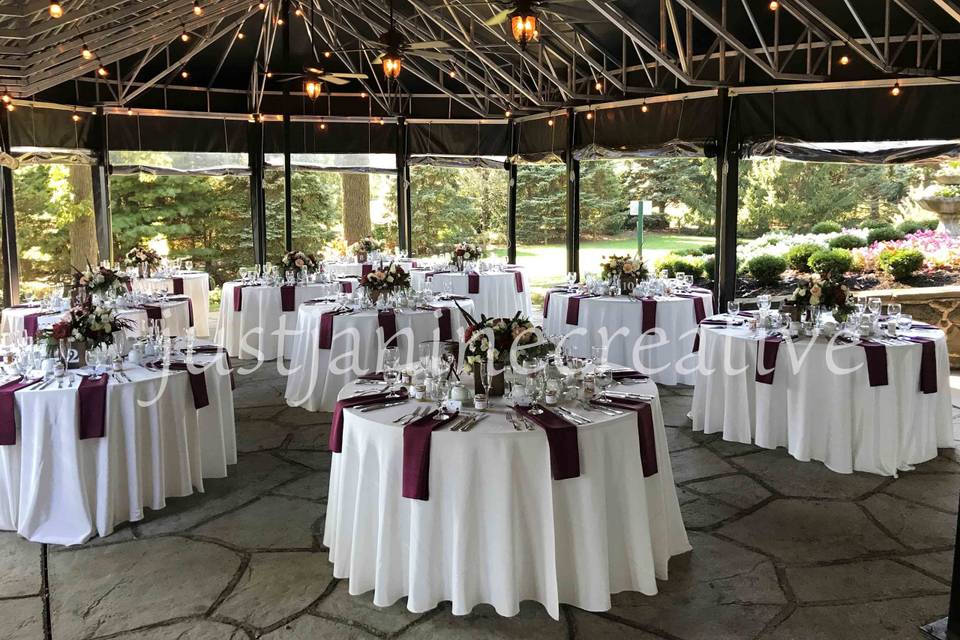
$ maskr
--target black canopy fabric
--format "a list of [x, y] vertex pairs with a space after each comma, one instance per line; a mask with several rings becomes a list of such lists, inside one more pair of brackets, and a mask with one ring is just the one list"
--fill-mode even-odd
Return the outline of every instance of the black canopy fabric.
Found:
[[516, 159], [528, 162], [556, 161], [561, 160], [566, 156], [568, 144], [568, 115], [563, 114], [549, 118], [545, 117], [517, 122], [516, 126], [517, 144], [517, 150]]
[[448, 156], [471, 157], [509, 156], [511, 148], [511, 138], [510, 125], [506, 123], [480, 123], [474, 124], [452, 123], [414, 123], [408, 124], [409, 150], [411, 156]]
[[167, 151], [245, 153], [247, 149], [247, 122], [238, 120], [134, 115], [107, 115], [108, 149], [122, 151]]
[[[391, 122], [378, 123], [356, 122], [327, 122], [325, 128], [321, 128], [321, 123], [316, 121], [290, 123], [291, 131], [291, 153], [332, 154], [348, 154], [395, 153], [398, 145], [398, 124]], [[283, 153], [283, 122], [271, 121], [264, 123], [264, 153]]]
[[71, 110], [21, 106], [9, 115], [11, 144], [13, 148], [22, 147], [60, 149], [82, 149], [91, 147], [92, 127], [92, 116], [88, 113], [82, 113], [78, 122], [73, 121]]

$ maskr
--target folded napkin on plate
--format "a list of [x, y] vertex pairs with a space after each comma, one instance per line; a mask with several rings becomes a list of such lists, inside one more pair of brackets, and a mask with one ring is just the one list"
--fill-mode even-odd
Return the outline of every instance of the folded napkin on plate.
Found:
[[[331, 452], [341, 453], [342, 449], [342, 436], [343, 414], [344, 409], [382, 403], [388, 400], [388, 392], [370, 394], [349, 398], [345, 398], [336, 402], [332, 417], [328, 444]], [[400, 390], [399, 395], [405, 398], [406, 394], [405, 390]]]
[[882, 344], [871, 340], [861, 339], [858, 345], [864, 349], [866, 359], [869, 385], [870, 387], [885, 386], [888, 384], [888, 368], [886, 347]]
[[0, 386], [0, 445], [16, 445], [15, 392], [42, 381], [40, 380], [25, 380], [22, 378], [17, 378]]
[[351, 280], [339, 280], [339, 284], [341, 292], [349, 294], [353, 292], [353, 284]]
[[579, 321], [580, 302], [584, 299], [598, 297], [593, 294], [578, 294], [569, 297], [565, 320], [566, 324], [573, 325], [578, 325]]
[[96, 381], [89, 376], [83, 376], [78, 387], [79, 409], [79, 439], [99, 438], [105, 436], [106, 399], [109, 376], [103, 374]]
[[553, 293], [564, 293], [568, 291], [568, 289], [561, 287], [556, 287], [554, 288], [548, 289], [544, 296], [543, 311], [543, 317], [546, 318], [548, 314], [548, 310], [549, 306], [550, 298]]
[[170, 362], [168, 368], [172, 371], [184, 371], [188, 373], [190, 385], [195, 408], [199, 410], [210, 405], [204, 370], [196, 371], [197, 366], [193, 365], [194, 372], [186, 363], [174, 362]]
[[445, 419], [436, 418], [438, 412], [434, 411], [409, 423], [403, 429], [403, 458], [402, 491], [402, 497], [419, 500], [429, 500], [429, 475], [432, 432], [438, 428], [443, 427], [459, 415], [455, 411]]
[[467, 274], [468, 284], [468, 293], [473, 294], [479, 294], [480, 288], [480, 275], [474, 272], [472, 272]]
[[611, 372], [612, 377], [614, 381], [631, 380], [648, 380], [650, 377], [635, 370], [619, 370]]
[[184, 283], [182, 277], [172, 277], [172, 287], [174, 295], [184, 295]]
[[576, 426], [546, 408], [541, 414], [532, 414], [529, 409], [517, 406], [515, 410], [543, 429], [547, 438], [551, 464], [552, 476], [554, 480], [560, 480], [579, 477], [580, 473], [579, 446]]
[[643, 334], [656, 329], [656, 321], [657, 301], [651, 297], [641, 298], [641, 311], [642, 315], [641, 324], [641, 333]]
[[625, 398], [609, 398], [610, 402], [599, 403], [595, 401], [591, 403], [600, 406], [613, 407], [636, 412], [639, 442], [641, 464], [644, 477], [649, 477], [658, 473], [658, 466], [654, 425], [652, 407], [648, 401]]
[[757, 358], [755, 382], [769, 385], [773, 383], [776, 363], [780, 344], [783, 342], [783, 338], [778, 336], [770, 336], [758, 342]]
[[422, 310], [439, 312], [438, 318], [439, 340], [451, 340], [453, 335], [452, 328], [452, 322], [451, 309], [447, 307], [424, 306], [419, 308]]
[[378, 311], [378, 324], [383, 333], [383, 342], [385, 346], [392, 342], [396, 343], [395, 338], [397, 331], [396, 315], [394, 311], [390, 310]]
[[935, 341], [928, 338], [908, 336], [903, 338], [904, 339], [921, 345], [922, 350], [919, 383], [919, 387], [922, 393], [927, 394], [937, 393], [938, 389], [936, 355], [936, 350]]
[[291, 284], [289, 285], [282, 285], [280, 288], [281, 306], [282, 312], [293, 312], [296, 308], [295, 302], [296, 284]]

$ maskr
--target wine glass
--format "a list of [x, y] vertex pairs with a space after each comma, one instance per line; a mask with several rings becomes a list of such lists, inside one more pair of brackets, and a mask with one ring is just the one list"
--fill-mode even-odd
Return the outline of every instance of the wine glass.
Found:
[[868, 305], [867, 307], [871, 314], [875, 315], [879, 315], [882, 305], [881, 298], [877, 297], [870, 297], [868, 300]]
[[613, 383], [612, 369], [607, 366], [601, 366], [596, 369], [594, 373], [594, 383], [599, 392], [599, 397], [605, 401], [609, 401], [605, 395], [607, 390]]
[[608, 352], [608, 347], [602, 346], [593, 346], [591, 350], [592, 361], [595, 367], [605, 366], [607, 364]]
[[727, 302], [727, 312], [729, 316], [738, 316], [740, 311], [740, 302], [736, 300], [732, 300]]
[[383, 377], [390, 391], [387, 397], [391, 399], [399, 397], [399, 393], [392, 388], [400, 380], [399, 357], [399, 349], [395, 346], [391, 346], [384, 349], [383, 364]]
[[102, 361], [102, 351], [100, 347], [91, 347], [86, 351], [85, 358], [87, 367], [91, 370], [90, 379], [93, 380], [99, 380], [102, 376], [100, 369], [100, 365]]
[[896, 318], [901, 315], [902, 308], [900, 303], [889, 303], [887, 306], [887, 314], [889, 317]]
[[577, 272], [566, 272], [566, 279], [568, 288], [573, 288], [577, 280]]
[[193, 264], [192, 260], [188, 259], [183, 262], [184, 270], [189, 272], [193, 270]]
[[527, 375], [525, 382], [525, 391], [531, 402], [529, 413], [535, 415], [539, 415], [545, 412], [538, 404], [541, 397], [540, 380], [538, 374], [534, 373]]
[[437, 411], [435, 418], [439, 420], [448, 420], [451, 416], [447, 411], [444, 402], [449, 391], [449, 382], [441, 375], [435, 379], [432, 389], [432, 400], [437, 403]]
[[758, 298], [758, 309], [765, 314], [770, 309], [771, 303], [770, 296], [767, 294], [761, 294]]

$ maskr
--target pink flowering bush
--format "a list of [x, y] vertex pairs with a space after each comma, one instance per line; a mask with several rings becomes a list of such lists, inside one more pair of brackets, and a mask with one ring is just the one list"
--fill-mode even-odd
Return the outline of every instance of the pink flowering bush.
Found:
[[956, 269], [960, 268], [960, 237], [955, 237], [941, 231], [929, 230], [918, 232], [908, 235], [901, 240], [880, 242], [876, 242], [867, 247], [853, 250], [857, 263], [863, 265], [864, 270], [869, 271], [878, 270], [877, 259], [885, 249], [916, 249], [924, 255], [924, 268], [929, 269], [943, 268]]

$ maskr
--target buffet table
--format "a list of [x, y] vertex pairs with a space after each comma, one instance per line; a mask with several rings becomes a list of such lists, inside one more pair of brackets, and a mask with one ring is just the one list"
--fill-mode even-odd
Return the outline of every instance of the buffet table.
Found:
[[513, 271], [476, 273], [412, 271], [411, 276], [414, 288], [422, 288], [428, 285], [434, 292], [466, 296], [472, 300], [478, 316], [511, 318], [519, 311], [526, 317], [530, 316], [531, 308], [529, 286], [526, 275], [520, 270]]
[[[233, 281], [223, 285], [216, 340], [232, 357], [255, 358], [262, 361], [273, 360], [279, 357], [290, 358], [294, 348], [294, 336], [297, 329], [297, 311], [304, 302], [323, 296], [336, 295], [341, 288], [339, 283], [318, 283], [298, 284], [294, 287], [250, 284]], [[283, 338], [281, 352], [281, 332]]]
[[713, 296], [708, 290], [694, 289], [681, 297], [677, 295], [657, 296], [642, 300], [627, 296], [588, 296], [564, 289], [548, 291], [544, 306], [544, 332], [549, 336], [566, 336], [563, 345], [567, 353], [581, 357], [591, 357], [592, 347], [608, 347], [607, 357], [610, 362], [638, 369], [650, 375], [656, 382], [667, 385], [692, 384], [696, 381], [695, 357], [691, 356], [699, 320], [713, 313]]
[[[488, 603], [502, 616], [517, 615], [522, 600], [536, 600], [557, 620], [563, 603], [594, 612], [611, 608], [610, 594], [626, 591], [657, 594], [657, 579], [667, 580], [669, 558], [690, 550], [673, 480], [666, 436], [655, 384], [648, 382], [622, 388], [652, 396], [652, 443], [638, 436], [638, 415], [631, 411], [615, 416], [577, 408], [592, 423], [577, 427], [580, 476], [553, 480], [550, 450], [544, 429], [518, 430], [507, 420], [507, 406], [501, 403], [487, 410], [487, 418], [468, 431], [452, 431], [442, 426], [431, 433], [426, 450], [428, 495], [419, 499], [406, 498], [408, 479], [404, 463], [406, 428], [392, 421], [427, 403], [414, 402], [369, 412], [343, 410], [341, 452], [333, 454], [323, 544], [328, 547], [335, 577], [349, 580], [349, 593], [356, 596], [373, 590], [373, 603], [384, 608], [405, 597], [408, 610], [419, 614], [449, 599], [454, 615], [467, 615], [477, 604]], [[349, 386], [340, 394], [345, 398], [368, 386]]]
[[[386, 335], [378, 310], [357, 311], [335, 315], [336, 303], [305, 304], [300, 311], [298, 325], [301, 329], [294, 339], [285, 396], [288, 405], [302, 407], [311, 411], [331, 411], [342, 388], [363, 373], [377, 370], [378, 360]], [[401, 310], [395, 313], [396, 338], [389, 343], [398, 346], [403, 363], [415, 362], [418, 357], [417, 344], [432, 340], [458, 340], [467, 326], [455, 304], [472, 314], [474, 310], [470, 300], [435, 301], [432, 306], [447, 311], [429, 310]], [[329, 319], [327, 344], [322, 344], [320, 329], [326, 315]]]
[[[118, 307], [117, 316], [129, 321], [132, 325], [124, 332], [129, 336], [134, 337], [148, 333], [150, 320], [158, 320], [166, 334], [174, 337], [186, 335], [188, 328], [193, 327], [197, 316], [202, 315], [193, 312], [191, 299], [185, 296], [169, 296], [166, 301], [158, 301], [131, 308]], [[0, 324], [0, 331], [7, 334], [19, 335], [22, 331], [26, 331], [27, 335], [34, 336], [38, 330], [51, 326], [60, 320], [64, 312], [60, 312], [38, 306], [23, 305], [3, 309]]]
[[194, 271], [184, 271], [172, 276], [141, 278], [133, 278], [132, 283], [133, 290], [137, 292], [152, 293], [163, 291], [177, 295], [185, 295], [192, 301], [195, 317], [194, 327], [197, 337], [208, 337], [210, 333], [209, 326], [209, 298], [210, 292], [209, 283], [210, 279], [207, 273]]
[[15, 443], [0, 445], [0, 530], [12, 530], [31, 541], [67, 545], [80, 544], [95, 535], [108, 536], [119, 522], [142, 520], [145, 509], [163, 509], [167, 499], [204, 491], [203, 478], [225, 478], [228, 466], [237, 462], [231, 377], [224, 355], [196, 354], [194, 360], [205, 383], [208, 404], [200, 408], [188, 371], [158, 371], [127, 365], [120, 380], [107, 375], [101, 435], [89, 433], [91, 422], [81, 405], [79, 385], [90, 383], [77, 373], [68, 373], [61, 385], [56, 380], [44, 388], [42, 382], [13, 392], [16, 419]]
[[768, 448], [785, 447], [794, 458], [803, 461], [817, 460], [839, 473], [862, 471], [890, 476], [937, 456], [939, 447], [955, 447], [950, 396], [948, 353], [944, 333], [937, 329], [912, 329], [906, 335], [928, 341], [927, 346], [904, 339], [871, 338], [866, 348], [855, 343], [845, 344], [823, 338], [804, 338], [783, 342], [772, 352], [768, 341], [758, 339], [746, 323], [727, 326], [725, 317], [719, 317], [700, 327], [699, 365], [691, 414], [694, 430], [723, 434], [723, 439]]

